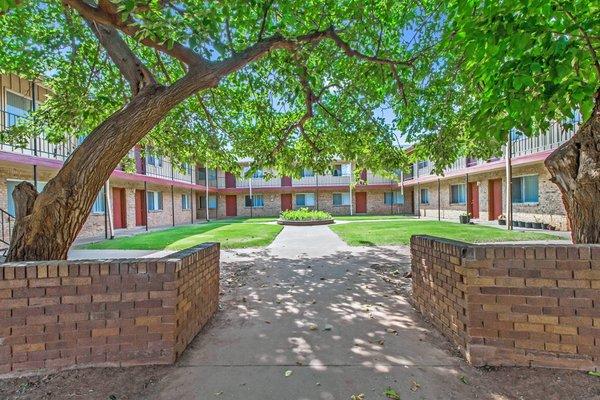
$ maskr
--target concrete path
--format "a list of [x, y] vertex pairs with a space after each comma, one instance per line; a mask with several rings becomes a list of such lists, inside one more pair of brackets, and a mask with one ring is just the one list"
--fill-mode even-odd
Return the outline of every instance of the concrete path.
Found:
[[444, 349], [445, 341], [424, 324], [406, 300], [405, 291], [398, 282], [401, 273], [409, 268], [409, 257], [407, 248], [350, 248], [325, 226], [317, 227], [286, 227], [273, 243], [264, 251], [239, 251], [227, 253], [223, 260], [222, 310], [213, 321], [196, 339], [178, 362], [157, 385], [153, 399], [247, 399], [268, 400], [349, 399], [362, 393], [365, 399], [385, 399], [385, 390], [391, 386], [402, 398], [453, 399], [477, 398], [476, 388], [465, 384], [460, 378], [467, 374], [464, 362]]

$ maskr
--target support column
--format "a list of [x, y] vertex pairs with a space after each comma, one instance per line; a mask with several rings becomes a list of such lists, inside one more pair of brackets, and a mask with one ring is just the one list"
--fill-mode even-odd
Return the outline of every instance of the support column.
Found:
[[171, 193], [172, 217], [172, 225], [175, 226], [175, 214], [174, 197], [174, 187], [175, 186], [171, 185]]
[[[31, 88], [32, 100], [31, 107], [32, 111], [35, 111], [37, 106], [36, 101], [36, 86], [34, 81], [31, 81]], [[38, 181], [37, 172], [37, 166], [34, 162], [33, 167], [33, 175], [34, 187], [38, 190], [37, 185]], [[37, 135], [33, 137], [33, 151], [35, 157], [36, 155], [36, 158], [38, 154], [38, 150], [37, 145], [38, 143], [38, 139]]]
[[148, 182], [144, 181], [144, 195], [145, 197], [144, 202], [145, 210], [144, 210], [146, 217], [145, 226], [145, 230], [148, 231], [149, 230], [148, 223], [149, 218], [148, 207], [148, 198], [147, 183]]
[[208, 173], [208, 169], [206, 165], [205, 166], [205, 198], [206, 218], [207, 222], [211, 221], [210, 220], [209, 207], [209, 188]]
[[441, 185], [440, 178], [438, 178], [437, 192], [438, 202], [438, 221], [442, 220], [441, 219]]
[[468, 174], [469, 173], [465, 174], [465, 181], [466, 199], [466, 210], [467, 216], [469, 213], [469, 178]]
[[506, 147], [505, 159], [506, 163], [505, 167], [506, 173], [506, 224], [507, 230], [513, 230], [513, 218], [512, 195], [512, 141], [511, 132], [509, 132]]
[[109, 237], [110, 239], [114, 239], [114, 233], [113, 212], [111, 199], [110, 192], [110, 187], [108, 179], [105, 184], [105, 195], [107, 206], [106, 208], [108, 216], [108, 227]]

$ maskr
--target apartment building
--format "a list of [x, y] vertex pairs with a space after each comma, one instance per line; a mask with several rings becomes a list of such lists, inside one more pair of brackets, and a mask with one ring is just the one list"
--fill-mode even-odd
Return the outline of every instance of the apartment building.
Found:
[[[457, 220], [460, 213], [469, 212], [475, 218], [483, 221], [494, 220], [506, 212], [506, 160], [502, 158], [488, 160], [460, 159], [440, 176], [431, 174], [433, 166], [429, 161], [422, 161], [392, 179], [361, 170], [359, 184], [351, 184], [356, 166], [351, 162], [335, 162], [327, 174], [315, 174], [311, 169], [304, 169], [298, 178], [275, 177], [267, 171], [256, 171], [249, 180], [221, 170], [207, 169], [199, 165], [175, 165], [167, 158], [156, 155], [152, 150], [136, 147], [129, 153], [135, 164], [135, 172], [127, 172], [121, 168], [116, 169], [99, 195], [79, 238], [104, 238], [123, 231], [134, 232], [227, 217], [276, 216], [283, 210], [305, 207], [327, 211], [335, 215], [360, 214], [412, 214], [424, 217]], [[511, 156], [513, 192], [512, 199], [514, 219], [533, 222], [539, 221], [551, 224], [560, 229], [568, 229], [567, 221], [558, 190], [549, 180], [549, 174], [542, 163], [551, 151], [573, 135], [555, 126], [543, 136], [529, 138], [513, 135]], [[0, 142], [0, 214], [1, 228], [0, 247], [9, 241], [14, 212], [11, 192], [22, 179], [32, 182], [40, 189], [52, 178], [79, 143], [76, 138], [66, 138], [61, 144], [52, 144], [41, 136], [17, 146]], [[25, 80], [15, 75], [0, 75], [0, 132], [17, 123], [46, 98], [48, 91], [43, 85]], [[245, 171], [250, 166], [247, 161], [242, 163]]]

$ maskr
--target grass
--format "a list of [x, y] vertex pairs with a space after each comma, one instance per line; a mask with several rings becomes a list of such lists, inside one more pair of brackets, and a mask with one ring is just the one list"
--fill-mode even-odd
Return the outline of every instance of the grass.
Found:
[[407, 215], [356, 215], [350, 216], [346, 215], [344, 216], [334, 216], [334, 220], [347, 221], [352, 221], [375, 220], [389, 220], [410, 219], [414, 219], [414, 217]]
[[348, 223], [330, 226], [331, 229], [350, 245], [357, 246], [396, 245], [409, 245], [411, 235], [421, 234], [435, 236], [472, 243], [487, 242], [536, 240], [555, 240], [564, 238], [553, 235], [535, 232], [519, 231], [509, 231], [487, 226], [475, 225], [466, 225], [443, 221], [429, 221], [406, 218], [391, 221]]
[[265, 246], [271, 243], [284, 227], [274, 224], [268, 224], [264, 222], [274, 221], [274, 218], [255, 218], [251, 219], [237, 218], [238, 219], [222, 220], [201, 224], [184, 226], [109, 240], [84, 245], [79, 248], [88, 249], [111, 249], [134, 250], [182, 250], [206, 242], [220, 242], [222, 248], [228, 249]]

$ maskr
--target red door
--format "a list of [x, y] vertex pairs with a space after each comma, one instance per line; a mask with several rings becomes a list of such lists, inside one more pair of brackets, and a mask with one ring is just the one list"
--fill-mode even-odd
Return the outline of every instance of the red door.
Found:
[[365, 192], [356, 192], [355, 195], [355, 212], [358, 213], [366, 213], [367, 211], [367, 193]]
[[281, 194], [281, 210], [283, 211], [290, 210], [293, 208], [292, 203], [292, 194]]
[[237, 216], [237, 196], [235, 195], [227, 195], [226, 198], [226, 216], [230, 217], [234, 217]]
[[477, 219], [479, 218], [479, 188], [476, 182], [469, 182], [468, 187], [468, 212], [470, 213], [472, 218]]
[[136, 226], [145, 226], [147, 223], [147, 213], [146, 198], [146, 194], [145, 190], [140, 190], [136, 189], [135, 194], [135, 200]]
[[125, 192], [125, 188], [113, 188], [112, 194], [113, 200], [112, 198], [113, 208], [113, 225], [115, 229], [126, 228], [126, 213]]
[[228, 188], [235, 188], [236, 186], [236, 180], [235, 175], [232, 174], [228, 172], [226, 172], [225, 175], [225, 187]]
[[489, 180], [489, 197], [488, 195], [489, 202], [488, 206], [489, 212], [489, 220], [496, 220], [502, 213], [502, 180], [500, 179]]

